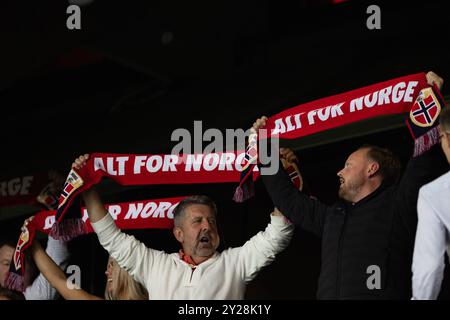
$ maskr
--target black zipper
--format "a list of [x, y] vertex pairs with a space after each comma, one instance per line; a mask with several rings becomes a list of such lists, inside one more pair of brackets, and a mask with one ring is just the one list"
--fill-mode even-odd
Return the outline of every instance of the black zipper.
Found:
[[346, 209], [342, 209], [342, 210], [344, 214], [344, 221], [341, 229], [341, 233], [339, 238], [338, 253], [337, 265], [336, 294], [336, 299], [339, 299], [340, 291], [341, 270], [342, 268], [341, 264], [342, 264], [341, 258], [342, 254], [342, 246], [344, 235], [347, 219], [347, 211]]

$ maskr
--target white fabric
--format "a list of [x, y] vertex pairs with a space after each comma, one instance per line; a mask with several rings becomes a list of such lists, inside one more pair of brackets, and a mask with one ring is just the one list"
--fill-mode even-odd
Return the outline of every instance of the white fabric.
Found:
[[[57, 298], [57, 292], [55, 288], [53, 288], [43, 275], [41, 272], [38, 276], [30, 286], [25, 289], [24, 295], [26, 300], [53, 300]], [[56, 240], [49, 236], [48, 239], [46, 251], [49, 256], [60, 268], [64, 270], [67, 265], [69, 255], [65, 241]]]
[[102, 220], [92, 224], [101, 244], [118, 263], [122, 267], [130, 273], [135, 279], [146, 287], [149, 293], [149, 298], [158, 300], [173, 299], [187, 300], [192, 299], [244, 299], [246, 283], [252, 280], [263, 267], [269, 264], [275, 259], [275, 255], [287, 247], [292, 237], [294, 226], [282, 216], [271, 216], [271, 222], [265, 229], [254, 236], [241, 247], [227, 249], [221, 253], [216, 252], [212, 257], [199, 265], [194, 270], [175, 253], [170, 254], [149, 248], [135, 238], [120, 231], [108, 213]]
[[413, 299], [436, 299], [439, 294], [443, 277], [443, 273], [445, 265], [445, 254], [449, 244], [450, 226], [450, 171], [420, 189], [418, 201], [418, 224], [416, 236], [412, 268], [413, 274]]

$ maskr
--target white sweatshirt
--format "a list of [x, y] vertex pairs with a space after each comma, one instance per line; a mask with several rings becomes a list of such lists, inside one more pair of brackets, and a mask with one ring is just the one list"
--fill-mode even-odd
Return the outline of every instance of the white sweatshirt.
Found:
[[122, 267], [130, 273], [135, 279], [146, 287], [149, 293], [149, 298], [158, 300], [169, 299], [177, 299], [181, 300], [196, 299], [243, 299], [247, 282], [251, 281], [263, 267], [274, 261], [275, 255], [287, 247], [292, 237], [294, 226], [282, 216], [271, 216], [271, 222], [265, 229], [254, 236], [241, 247], [227, 249], [220, 253], [216, 252], [213, 256], [193, 269], [181, 259], [178, 253], [170, 254], [149, 248], [135, 238], [120, 231], [116, 226], [111, 216], [107, 214], [104, 218], [92, 225], [99, 238], [101, 244], [118, 263]]
[[427, 184], [420, 189], [418, 200], [418, 223], [416, 235], [412, 268], [413, 276], [413, 299], [436, 299], [439, 294], [443, 277], [445, 262], [445, 254], [448, 247], [450, 236], [450, 171], [435, 180]]

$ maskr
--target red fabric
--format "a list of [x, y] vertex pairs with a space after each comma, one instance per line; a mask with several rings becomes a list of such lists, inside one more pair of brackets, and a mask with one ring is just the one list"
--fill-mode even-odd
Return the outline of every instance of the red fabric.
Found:
[[[160, 199], [137, 201], [105, 205], [105, 207], [113, 217], [117, 226], [121, 229], [171, 229], [173, 226], [173, 210], [178, 203], [186, 197], [182, 197], [164, 198]], [[35, 215], [33, 222], [37, 225], [37, 229], [42, 232], [49, 234], [55, 221], [56, 211], [42, 211]], [[83, 206], [80, 213], [83, 221], [85, 222], [88, 233], [93, 232], [87, 213], [87, 209]]]
[[[184, 197], [167, 198], [104, 205], [111, 215], [120, 229], [171, 229], [173, 226], [173, 210]], [[42, 211], [34, 215], [34, 219], [28, 223], [25, 231], [21, 233], [15, 250], [6, 282], [6, 286], [11, 289], [20, 291], [24, 291], [28, 284], [24, 284], [25, 264], [24, 255], [27, 249], [31, 246], [36, 234], [36, 230], [49, 234], [58, 239], [58, 235], [53, 234], [56, 214], [56, 210], [49, 210], [47, 211]], [[76, 236], [93, 232], [93, 228], [90, 224], [86, 208], [81, 208], [80, 216], [83, 218], [77, 220], [83, 227], [78, 229], [78, 234], [72, 234], [72, 236]], [[61, 236], [67, 236], [65, 233]]]
[[197, 266], [198, 264], [193, 260], [191, 256], [185, 254], [183, 250], [181, 249], [180, 248], [179, 254], [181, 259], [187, 263], [193, 266]]
[[252, 172], [258, 161], [256, 154], [258, 146], [256, 141], [270, 137], [277, 137], [281, 139], [296, 139], [352, 123], [387, 115], [405, 113], [410, 111], [421, 89], [428, 87], [425, 72], [412, 75], [402, 77], [357, 89], [330, 97], [324, 98], [290, 108], [279, 113], [269, 118], [264, 129], [266, 137], [261, 136], [261, 130], [256, 139], [250, 135], [245, 157], [248, 161], [246, 170], [241, 173], [239, 185], [236, 189], [233, 200], [237, 202], [242, 202], [253, 196], [253, 183], [248, 174]]
[[31, 175], [11, 178], [7, 180], [0, 181], [0, 206], [10, 206], [20, 204], [36, 204], [36, 197], [45, 185], [49, 183], [48, 173], [43, 172], [39, 172]]
[[[333, 96], [317, 100], [296, 106], [283, 111], [269, 118], [266, 125], [266, 129], [270, 129], [270, 136], [278, 136], [271, 129], [280, 128], [282, 123], [286, 130], [278, 134], [279, 138], [286, 139], [299, 138], [338, 127], [368, 119], [388, 115], [405, 113], [409, 112], [420, 90], [428, 86], [425, 73], [419, 73], [386, 81]], [[373, 106], [366, 105], [364, 99], [368, 102], [377, 101]], [[360, 111], [357, 107], [360, 101], [362, 102], [362, 108]], [[297, 116], [301, 127], [297, 128], [296, 117]], [[322, 119], [318, 118], [320, 113]], [[289, 130], [291, 127], [296, 129]], [[334, 108], [330, 106], [339, 106]]]
[[173, 184], [211, 183], [238, 182], [244, 156], [244, 151], [235, 151], [235, 152], [188, 155], [155, 155], [115, 154], [93, 153], [84, 167], [79, 170], [72, 169], [68, 176], [59, 200], [57, 222], [61, 221], [65, 212], [77, 194], [100, 182], [105, 176], [123, 185]]

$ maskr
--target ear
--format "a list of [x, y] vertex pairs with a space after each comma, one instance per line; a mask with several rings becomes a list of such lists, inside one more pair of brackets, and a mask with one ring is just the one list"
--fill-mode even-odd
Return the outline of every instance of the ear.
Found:
[[369, 177], [373, 177], [379, 170], [379, 164], [376, 162], [372, 162], [370, 163], [369, 164], [368, 169], [368, 173]]
[[442, 138], [443, 142], [447, 145], [448, 148], [450, 148], [450, 140], [447, 132], [444, 131]]
[[178, 242], [183, 243], [184, 239], [184, 234], [181, 228], [177, 227], [174, 227], [173, 229], [173, 233]]

